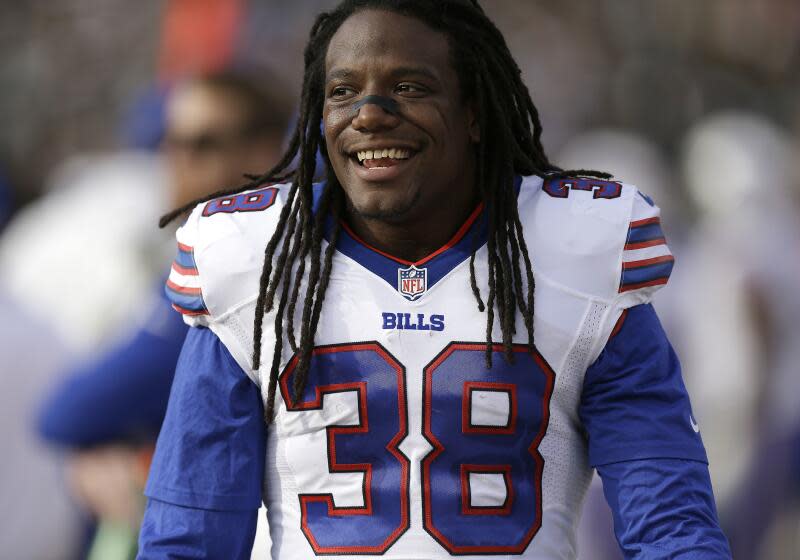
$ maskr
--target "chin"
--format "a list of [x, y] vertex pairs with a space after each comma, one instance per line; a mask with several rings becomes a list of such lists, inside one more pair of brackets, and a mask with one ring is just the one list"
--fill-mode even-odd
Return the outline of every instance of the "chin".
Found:
[[352, 196], [347, 192], [350, 210], [363, 219], [390, 222], [400, 222], [412, 215], [417, 207], [422, 192], [418, 189], [411, 193], [406, 192], [401, 196], [393, 196], [387, 192], [380, 192], [364, 193], [360, 196]]
[[351, 209], [353, 213], [366, 220], [371, 220], [389, 222], [401, 222], [413, 209], [413, 205], [391, 204], [383, 204], [352, 205]]

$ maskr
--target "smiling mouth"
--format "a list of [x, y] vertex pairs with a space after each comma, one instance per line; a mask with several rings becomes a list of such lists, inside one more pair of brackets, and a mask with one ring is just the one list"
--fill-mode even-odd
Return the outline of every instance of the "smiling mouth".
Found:
[[400, 148], [388, 148], [390, 149], [367, 150], [359, 151], [351, 156], [359, 165], [368, 169], [375, 169], [393, 167], [411, 158], [414, 154], [411, 150]]

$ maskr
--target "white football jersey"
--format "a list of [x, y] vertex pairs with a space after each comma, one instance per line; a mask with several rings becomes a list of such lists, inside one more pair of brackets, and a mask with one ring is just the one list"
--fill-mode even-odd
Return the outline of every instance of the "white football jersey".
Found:
[[[470, 286], [469, 256], [477, 236], [486, 234], [480, 207], [445, 247], [417, 263], [401, 261], [367, 246], [346, 228], [341, 232], [315, 342], [316, 346], [305, 393], [294, 399], [291, 389], [295, 364], [288, 342], [284, 342], [274, 422], [269, 427], [263, 496], [268, 512], [274, 559], [307, 559], [319, 555], [352, 560], [380, 555], [388, 559], [486, 558], [571, 559], [576, 556], [575, 532], [583, 498], [593, 472], [587, 460], [587, 442], [578, 414], [585, 371], [599, 356], [624, 309], [649, 301], [653, 292], [667, 281], [673, 262], [660, 227], [658, 209], [632, 185], [588, 179], [543, 180], [532, 176], [521, 180], [517, 201], [535, 277], [535, 352], [529, 352], [522, 316], [517, 317], [513, 364], [504, 358], [501, 346], [496, 346], [490, 370], [486, 363], [486, 314], [480, 312]], [[210, 327], [266, 397], [274, 336], [274, 312], [264, 318], [262, 369], [251, 369], [254, 311], [265, 246], [274, 231], [288, 188], [275, 186], [200, 205], [177, 234], [181, 249], [167, 287], [189, 324]], [[487, 295], [486, 245], [477, 251], [475, 263], [478, 287]], [[300, 324], [302, 306], [299, 302], [295, 324]], [[493, 340], [502, 340], [496, 323]]]

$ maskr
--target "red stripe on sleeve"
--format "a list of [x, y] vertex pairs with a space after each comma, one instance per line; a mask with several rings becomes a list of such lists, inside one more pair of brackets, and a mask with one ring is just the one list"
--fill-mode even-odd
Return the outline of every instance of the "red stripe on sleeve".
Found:
[[630, 223], [630, 228], [635, 228], [655, 224], [660, 224], [660, 217], [652, 217], [654, 218], [649, 218], [636, 221]]

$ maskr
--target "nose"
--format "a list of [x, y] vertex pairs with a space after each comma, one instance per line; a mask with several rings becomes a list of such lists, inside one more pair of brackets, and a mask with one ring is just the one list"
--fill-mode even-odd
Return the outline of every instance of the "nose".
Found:
[[366, 103], [356, 110], [352, 120], [352, 125], [354, 129], [362, 132], [371, 132], [390, 129], [400, 124], [398, 115], [375, 103]]

